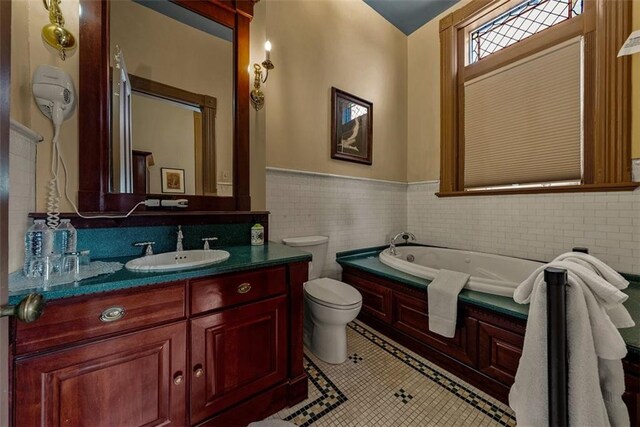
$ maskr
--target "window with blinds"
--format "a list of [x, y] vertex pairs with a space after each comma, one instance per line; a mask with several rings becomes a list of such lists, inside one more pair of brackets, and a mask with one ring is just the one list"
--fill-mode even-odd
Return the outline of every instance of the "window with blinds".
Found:
[[578, 37], [481, 76], [464, 84], [464, 190], [561, 182], [580, 182], [582, 175], [582, 137], [583, 131], [582, 96], [583, 92], [582, 59], [583, 46], [582, 37]]

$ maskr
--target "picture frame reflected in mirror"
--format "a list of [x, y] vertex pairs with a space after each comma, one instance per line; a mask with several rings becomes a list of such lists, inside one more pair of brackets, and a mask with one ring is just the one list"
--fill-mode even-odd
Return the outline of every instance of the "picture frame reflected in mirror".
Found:
[[185, 190], [184, 173], [185, 173], [184, 169], [170, 168], [161, 168], [161, 183], [162, 193], [177, 193], [184, 194]]

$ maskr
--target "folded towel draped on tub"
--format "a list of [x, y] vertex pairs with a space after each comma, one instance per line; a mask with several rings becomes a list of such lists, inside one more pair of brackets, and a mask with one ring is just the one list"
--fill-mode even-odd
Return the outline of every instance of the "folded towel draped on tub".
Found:
[[[539, 268], [517, 288], [514, 294], [514, 301], [523, 304], [530, 303], [524, 346], [514, 384], [510, 390], [509, 403], [515, 412], [518, 425], [527, 426], [548, 426], [546, 299], [547, 286], [544, 280], [544, 271], [548, 266], [564, 269], [568, 271], [567, 305], [569, 416], [570, 425], [629, 426], [628, 412], [621, 398], [624, 391], [624, 376], [621, 360], [627, 353], [626, 345], [617, 328], [630, 326], [634, 323], [622, 303], [629, 297], [620, 290], [627, 282], [612, 269], [603, 275], [597, 263], [584, 256], [576, 257], [565, 255], [562, 261], [555, 261]], [[617, 314], [613, 317], [608, 314], [612, 312]]]
[[427, 287], [428, 299], [429, 330], [449, 338], [453, 337], [455, 334], [458, 300], [458, 295], [470, 278], [469, 274], [452, 271], [444, 269], [440, 269], [438, 274], [434, 280]]

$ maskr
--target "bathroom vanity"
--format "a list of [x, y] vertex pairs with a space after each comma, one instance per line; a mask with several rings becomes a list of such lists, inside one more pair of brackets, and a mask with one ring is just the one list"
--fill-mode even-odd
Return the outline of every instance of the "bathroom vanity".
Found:
[[[12, 322], [12, 405], [13, 425], [111, 425], [247, 425], [307, 398], [307, 377], [303, 367], [302, 323], [303, 303], [303, 283], [307, 280], [310, 255], [276, 244], [270, 244], [257, 250], [249, 246], [232, 247], [229, 264], [162, 275], [142, 274], [122, 271], [78, 290], [66, 289], [70, 297], [50, 300], [40, 320], [33, 323]], [[113, 290], [106, 292], [91, 292], [105, 287]]]
[[[454, 338], [446, 338], [429, 330], [429, 323], [426, 280], [400, 272], [381, 263], [378, 258], [381, 247], [337, 254], [337, 261], [343, 268], [342, 280], [358, 289], [364, 298], [359, 318], [374, 328], [487, 393], [507, 404], [510, 387], [514, 382], [524, 342], [528, 306], [515, 303], [511, 298], [464, 290], [459, 295], [456, 332]], [[623, 397], [629, 410], [632, 425], [640, 424], [640, 283], [632, 283], [625, 292], [631, 297], [625, 304], [636, 323], [636, 327], [620, 330], [630, 350], [624, 361], [626, 391]]]

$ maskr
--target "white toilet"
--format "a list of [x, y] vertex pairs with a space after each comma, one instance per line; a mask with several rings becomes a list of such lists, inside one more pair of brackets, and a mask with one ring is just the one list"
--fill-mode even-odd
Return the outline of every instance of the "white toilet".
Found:
[[326, 258], [328, 242], [328, 236], [308, 236], [282, 239], [286, 245], [299, 248], [312, 254], [312, 261], [309, 265], [309, 281], [304, 284], [305, 311], [304, 328], [304, 343], [318, 358], [328, 363], [337, 364], [343, 363], [347, 358], [346, 325], [357, 317], [362, 305], [362, 296], [355, 288], [345, 283], [328, 278], [319, 278]]

